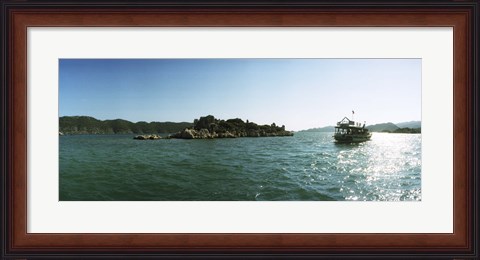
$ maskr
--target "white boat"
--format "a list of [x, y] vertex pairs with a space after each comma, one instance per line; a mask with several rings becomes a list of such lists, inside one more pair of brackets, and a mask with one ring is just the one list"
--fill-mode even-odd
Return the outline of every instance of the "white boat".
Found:
[[365, 126], [365, 122], [363, 125], [351, 120], [345, 117], [341, 121], [337, 122], [335, 129], [334, 138], [337, 143], [355, 143], [364, 142], [370, 140], [372, 135]]

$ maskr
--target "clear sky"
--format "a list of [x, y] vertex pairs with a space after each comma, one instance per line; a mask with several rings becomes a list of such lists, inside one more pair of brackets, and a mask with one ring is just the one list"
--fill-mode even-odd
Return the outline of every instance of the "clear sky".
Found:
[[421, 119], [421, 59], [60, 59], [59, 64], [59, 116], [87, 115], [101, 120], [122, 118], [133, 122], [144, 121], [155, 121], [192, 122], [196, 118], [210, 114], [221, 119], [239, 118], [260, 124], [270, 124], [285, 125], [287, 130], [299, 130], [332, 125], [346, 116], [350, 117], [355, 110], [354, 120], [366, 121], [367, 125], [388, 122], [396, 123]]

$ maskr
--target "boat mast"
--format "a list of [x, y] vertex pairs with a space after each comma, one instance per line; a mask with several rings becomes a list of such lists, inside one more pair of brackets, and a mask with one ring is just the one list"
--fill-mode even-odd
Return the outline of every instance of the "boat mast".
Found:
[[352, 121], [356, 121], [354, 119], [354, 110], [352, 108]]

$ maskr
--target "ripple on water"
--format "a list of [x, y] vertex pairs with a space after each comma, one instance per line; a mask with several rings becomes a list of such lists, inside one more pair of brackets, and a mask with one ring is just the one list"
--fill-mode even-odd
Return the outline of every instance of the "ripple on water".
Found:
[[331, 133], [296, 133], [294, 137], [274, 138], [249, 138], [202, 140], [157, 140], [149, 142], [140, 142], [128, 136], [60, 136], [60, 200], [181, 200], [205, 201], [222, 200], [227, 201], [250, 200], [277, 201], [288, 200], [317, 201], [328, 200], [409, 201], [421, 200], [421, 135], [383, 134], [374, 133], [371, 141], [359, 144], [345, 145], [333, 143]]

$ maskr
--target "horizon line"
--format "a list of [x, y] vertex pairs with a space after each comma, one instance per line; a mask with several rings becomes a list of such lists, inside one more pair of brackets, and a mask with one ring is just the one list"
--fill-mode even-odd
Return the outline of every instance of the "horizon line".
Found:
[[[210, 115], [201, 116], [194, 119], [190, 122], [191, 121], [143, 121], [145, 120], [135, 121], [121, 118], [107, 119], [100, 119], [96, 117], [92, 116], [84, 115], [66, 115], [60, 116], [59, 114], [59, 118], [64, 117], [90, 117], [100, 121], [115, 120], [121, 120], [128, 121], [134, 123], [144, 122], [148, 123], [152, 123], [156, 122], [161, 123], [193, 123], [195, 119], [200, 119], [198, 118], [208, 116]], [[385, 122], [367, 125], [368, 126], [370, 126], [380, 124], [385, 124], [389, 123], [396, 124], [414, 122], [421, 122], [421, 120], [411, 120], [407, 121], [399, 122], [395, 123], [390, 121], [389, 122]], [[324, 126], [320, 126], [311, 128], [309, 128], [298, 130], [293, 130], [297, 132], [300, 131], [309, 130], [313, 129], [331, 127], [335, 127], [335, 125], [328, 125]], [[225, 120], [234, 119], [238, 118], [244, 121], [249, 121], [248, 119], [244, 120], [243, 118], [237, 117], [225, 119], [218, 118], [213, 115], [210, 116], [212, 116], [216, 119], [221, 120]], [[254, 123], [256, 122], [251, 122]], [[264, 124], [267, 125], [269, 124]]]

